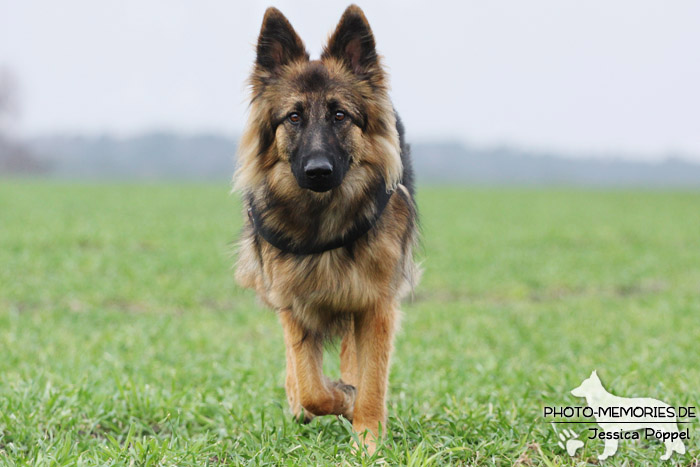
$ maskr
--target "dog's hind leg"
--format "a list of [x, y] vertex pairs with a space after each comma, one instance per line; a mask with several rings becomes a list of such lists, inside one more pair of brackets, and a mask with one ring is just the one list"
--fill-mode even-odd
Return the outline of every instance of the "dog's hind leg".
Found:
[[371, 433], [363, 440], [368, 446], [370, 453], [375, 450], [380, 424], [384, 430], [386, 426], [386, 406], [385, 401], [388, 379], [389, 367], [393, 344], [393, 339], [398, 313], [393, 303], [385, 306], [379, 306], [355, 317], [355, 332], [357, 351], [358, 375], [357, 398], [355, 404], [353, 426], [354, 430], [362, 437], [367, 429]]
[[347, 331], [342, 340], [340, 355], [340, 364], [341, 378], [344, 383], [357, 387], [358, 381], [357, 356], [356, 347], [354, 325], [354, 321], [351, 320]]
[[[288, 383], [287, 388], [290, 405], [294, 402], [293, 410], [299, 410], [294, 414], [298, 417], [302, 408], [307, 412], [313, 415], [325, 415], [329, 414], [340, 415], [352, 419], [355, 391], [353, 387], [338, 383], [332, 383], [322, 373], [323, 353], [323, 346], [320, 340], [310, 335], [306, 335], [301, 325], [293, 318], [291, 310], [282, 310], [279, 315], [283, 326], [287, 350], [288, 376]], [[293, 395], [296, 382], [296, 397]], [[294, 374], [293, 378], [289, 380], [289, 374]], [[290, 397], [290, 388], [292, 393]]]

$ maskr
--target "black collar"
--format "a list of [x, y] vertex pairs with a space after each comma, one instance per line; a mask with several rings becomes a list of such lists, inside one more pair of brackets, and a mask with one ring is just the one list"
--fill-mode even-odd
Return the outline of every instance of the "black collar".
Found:
[[386, 191], [385, 183], [382, 178], [373, 195], [375, 207], [375, 215], [370, 218], [364, 218], [356, 222], [351, 229], [341, 236], [320, 244], [311, 241], [300, 244], [295, 243], [281, 232], [270, 228], [264, 225], [260, 212], [253, 202], [252, 195], [248, 197], [248, 215], [255, 233], [259, 235], [269, 243], [283, 252], [298, 255], [308, 255], [321, 253], [338, 248], [350, 246], [373, 228], [377, 223], [388, 203], [393, 191]]

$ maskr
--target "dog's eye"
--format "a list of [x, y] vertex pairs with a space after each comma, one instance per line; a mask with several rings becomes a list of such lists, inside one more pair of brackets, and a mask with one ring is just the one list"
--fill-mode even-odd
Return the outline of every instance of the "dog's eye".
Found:
[[301, 119], [301, 117], [298, 113], [294, 112], [295, 113], [291, 113], [288, 117], [288, 119], [292, 124], [296, 124], [300, 123]]
[[344, 120], [346, 116], [346, 114], [342, 111], [337, 111], [334, 116], [335, 121], [337, 121], [339, 122]]

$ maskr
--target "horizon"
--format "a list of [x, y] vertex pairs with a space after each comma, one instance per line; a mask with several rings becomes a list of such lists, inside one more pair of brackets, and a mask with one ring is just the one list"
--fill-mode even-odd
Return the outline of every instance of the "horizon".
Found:
[[[406, 142], [411, 146], [449, 146], [456, 145], [464, 150], [487, 151], [505, 151], [515, 153], [523, 157], [551, 157], [557, 159], [577, 161], [576, 160], [635, 162], [640, 163], [661, 164], [668, 161], [680, 161], [700, 166], [700, 157], [669, 151], [665, 153], [652, 154], [653, 157], [640, 157], [636, 153], [604, 151], [578, 152], [545, 148], [530, 147], [498, 142], [480, 144], [451, 137], [439, 138], [426, 137], [419, 139], [410, 139]], [[46, 133], [21, 137], [20, 142], [29, 143], [49, 139], [109, 139], [120, 142], [126, 142], [136, 139], [161, 135], [184, 139], [202, 137], [212, 137], [230, 139], [236, 146], [233, 156], [236, 156], [238, 142], [241, 132], [229, 133], [213, 130], [209, 131], [205, 130], [180, 131], [166, 128], [142, 129], [133, 133], [103, 132], [85, 133], [63, 132]]]

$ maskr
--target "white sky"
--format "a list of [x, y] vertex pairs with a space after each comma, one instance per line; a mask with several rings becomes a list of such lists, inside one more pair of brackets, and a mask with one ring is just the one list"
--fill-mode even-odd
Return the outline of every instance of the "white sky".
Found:
[[[379, 49], [392, 75], [392, 97], [407, 126], [410, 141], [449, 138], [480, 145], [508, 145], [582, 153], [621, 153], [646, 159], [675, 152], [700, 161], [700, 0], [603, 0], [453, 1], [433, 0], [429, 2], [359, 1], [373, 28]], [[15, 72], [20, 86], [21, 113], [15, 127], [25, 135], [59, 132], [131, 134], [154, 129], [239, 133], [246, 111], [244, 81], [254, 58], [254, 45], [267, 2], [143, 0], [135, 1], [60, 0], [0, 0], [0, 63]], [[275, 1], [300, 34], [314, 58], [348, 2]]]

